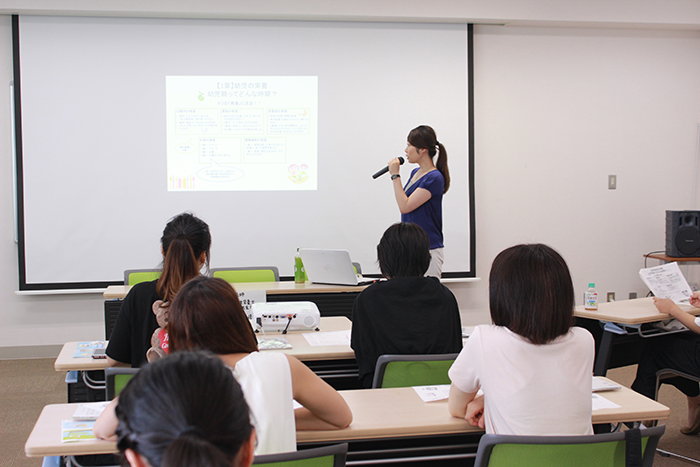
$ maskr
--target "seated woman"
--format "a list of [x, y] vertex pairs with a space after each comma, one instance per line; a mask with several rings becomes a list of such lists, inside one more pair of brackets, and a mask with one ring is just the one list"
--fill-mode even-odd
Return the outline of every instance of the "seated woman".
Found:
[[116, 408], [118, 447], [131, 467], [176, 467], [180, 466], [225, 467], [246, 467], [251, 465], [254, 456], [255, 432], [250, 422], [250, 414], [241, 389], [228, 368], [219, 359], [201, 352], [175, 354], [147, 366], [134, 377], [122, 392]]
[[[574, 291], [569, 270], [563, 258], [550, 247], [540, 244], [514, 246], [503, 251], [494, 260], [489, 278], [490, 308], [493, 325], [477, 325], [449, 372], [451, 384], [448, 406], [451, 416], [467, 419], [473, 426], [485, 427], [486, 433], [524, 435], [584, 435], [593, 433], [591, 419], [592, 410], [591, 401], [592, 372], [594, 359], [594, 339], [586, 329], [573, 327]], [[476, 396], [481, 388], [483, 396]]]
[[139, 367], [146, 363], [146, 354], [150, 347], [153, 333], [159, 327], [156, 317], [156, 312], [158, 307], [167, 309], [181, 285], [191, 278], [199, 275], [202, 266], [209, 263], [211, 237], [208, 225], [204, 221], [189, 213], [183, 213], [173, 218], [167, 223], [161, 238], [161, 250], [164, 256], [162, 273], [159, 279], [134, 285], [124, 299], [106, 349], [107, 359], [110, 366], [126, 366]]
[[429, 239], [424, 230], [414, 223], [397, 223], [388, 228], [383, 235], [377, 247], [379, 267], [386, 280], [373, 284], [360, 293], [354, 303], [351, 342], [359, 368], [360, 384], [366, 388], [371, 388], [377, 359], [383, 354], [431, 354], [458, 353], [462, 348], [461, 325], [458, 304], [452, 292], [440, 283], [436, 277], [424, 277], [431, 260]]
[[[229, 366], [240, 385], [250, 408], [257, 435], [256, 455], [296, 451], [296, 430], [327, 430], [344, 428], [352, 422], [352, 415], [347, 403], [335, 390], [316, 375], [305, 365], [295, 358], [279, 352], [258, 352], [256, 337], [242, 308], [235, 290], [225, 280], [200, 276], [189, 281], [181, 289], [170, 306], [169, 327], [171, 351], [190, 351], [205, 350], [218, 355], [225, 364]], [[116, 426], [106, 421], [96, 426], [95, 435], [101, 438], [109, 438]], [[304, 406], [294, 410], [293, 399]]]
[[[670, 314], [689, 329], [692, 333], [676, 334], [648, 339], [640, 359], [635, 380], [630, 388], [650, 398], [655, 398], [656, 386], [656, 372], [666, 368], [675, 369], [684, 373], [700, 377], [700, 319], [682, 310], [671, 300], [654, 297], [654, 302], [658, 310], [662, 313]], [[662, 381], [676, 387], [687, 397], [688, 415], [688, 424], [679, 430], [684, 434], [700, 434], [700, 388], [697, 382], [680, 377], [676, 377]], [[690, 298], [691, 306], [700, 307], [700, 292], [695, 292]]]

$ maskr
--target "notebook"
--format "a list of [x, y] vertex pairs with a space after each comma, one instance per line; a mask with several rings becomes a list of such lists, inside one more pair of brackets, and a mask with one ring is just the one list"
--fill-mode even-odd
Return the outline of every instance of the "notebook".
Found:
[[299, 251], [307, 276], [312, 283], [323, 284], [355, 286], [369, 284], [377, 281], [379, 279], [366, 278], [356, 273], [347, 250], [333, 250], [302, 248]]

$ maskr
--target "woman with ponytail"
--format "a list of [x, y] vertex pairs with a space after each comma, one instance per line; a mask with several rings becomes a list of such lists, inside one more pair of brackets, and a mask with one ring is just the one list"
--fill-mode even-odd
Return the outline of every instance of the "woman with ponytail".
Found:
[[220, 359], [202, 352], [179, 352], [146, 366], [133, 378], [122, 392], [114, 409], [118, 423], [116, 431], [118, 448], [132, 467], [190, 467], [249, 467], [253, 461], [256, 435], [250, 420], [250, 414], [241, 389], [230, 371]]
[[[395, 196], [401, 215], [401, 222], [417, 224], [425, 230], [430, 240], [431, 261], [426, 276], [441, 277], [443, 260], [442, 205], [442, 196], [449, 190], [450, 178], [447, 163], [447, 154], [445, 148], [437, 139], [436, 133], [431, 127], [423, 125], [412, 129], [408, 136], [405, 152], [408, 162], [420, 166], [412, 171], [407, 183], [403, 187], [399, 176], [400, 164], [399, 158], [395, 158], [388, 163], [389, 170], [394, 189]], [[437, 161], [433, 160], [437, 154]]]
[[182, 285], [188, 280], [199, 275], [201, 268], [206, 264], [208, 269], [211, 243], [211, 237], [208, 225], [203, 221], [190, 213], [183, 213], [171, 219], [166, 226], [161, 237], [161, 249], [164, 257], [162, 272], [159, 279], [134, 285], [125, 298], [119, 313], [106, 352], [109, 366], [126, 365], [139, 368], [146, 360], [146, 353], [151, 346], [151, 336], [159, 326], [156, 319], [158, 308], [167, 309]]

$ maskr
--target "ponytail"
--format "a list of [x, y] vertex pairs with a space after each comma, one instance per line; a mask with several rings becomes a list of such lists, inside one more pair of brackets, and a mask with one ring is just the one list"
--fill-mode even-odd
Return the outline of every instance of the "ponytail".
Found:
[[450, 185], [450, 178], [449, 171], [447, 163], [447, 153], [445, 148], [443, 144], [437, 141], [438, 157], [436, 163], [436, 167], [440, 172], [443, 176], [444, 182], [444, 187], [443, 194], [447, 193]]
[[161, 237], [161, 243], [164, 255], [164, 259], [162, 273], [156, 285], [156, 291], [167, 307], [182, 285], [190, 279], [199, 275], [199, 258], [204, 254], [206, 258], [206, 264], [208, 269], [209, 262], [211, 239], [208, 225], [204, 221], [189, 213], [183, 213], [171, 219], [166, 226]]
[[159, 296], [163, 298], [163, 306], [167, 307], [185, 282], [199, 274], [198, 261], [191, 246], [187, 241], [184, 236], [178, 235], [171, 243], [165, 256], [164, 260], [162, 273], [157, 283], [156, 289]]
[[429, 157], [434, 158], [437, 153], [438, 158], [434, 165], [442, 175], [444, 180], [444, 185], [443, 194], [448, 191], [450, 184], [450, 177], [447, 162], [447, 153], [443, 144], [438, 141], [435, 131], [429, 126], [425, 125], [421, 125], [410, 131], [407, 139], [409, 144], [420, 149], [427, 149]]

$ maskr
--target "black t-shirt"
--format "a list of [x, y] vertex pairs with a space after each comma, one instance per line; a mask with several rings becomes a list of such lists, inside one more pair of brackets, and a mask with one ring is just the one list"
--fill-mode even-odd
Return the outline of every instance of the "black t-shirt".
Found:
[[373, 284], [358, 295], [354, 303], [351, 342], [359, 368], [360, 381], [363, 387], [371, 387], [377, 359], [383, 354], [429, 354], [458, 353], [462, 350], [461, 321], [457, 302], [451, 291], [440, 283], [436, 277], [400, 277]]
[[134, 285], [125, 298], [120, 309], [106, 352], [107, 356], [119, 362], [130, 364], [134, 367], [139, 367], [146, 363], [146, 352], [151, 346], [150, 342], [152, 334], [159, 327], [151, 306], [156, 300], [161, 300], [156, 291], [157, 280], [150, 282], [145, 282]]

